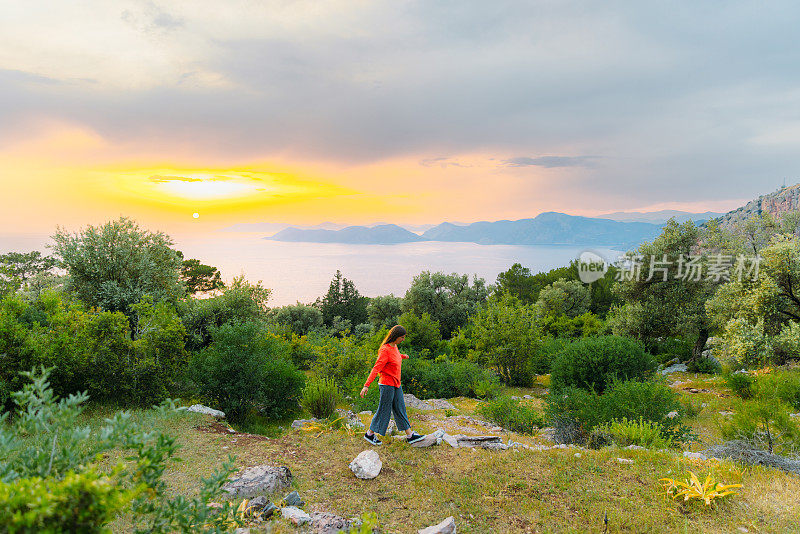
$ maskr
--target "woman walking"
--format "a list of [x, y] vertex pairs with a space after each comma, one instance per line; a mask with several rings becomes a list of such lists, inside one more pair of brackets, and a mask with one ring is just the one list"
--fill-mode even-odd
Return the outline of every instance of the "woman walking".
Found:
[[407, 417], [402, 388], [400, 384], [402, 359], [409, 357], [399, 352], [397, 344], [403, 341], [407, 332], [403, 326], [395, 325], [385, 337], [379, 350], [377, 360], [360, 394], [363, 399], [367, 393], [370, 385], [376, 376], [380, 373], [379, 386], [379, 404], [375, 415], [368, 430], [364, 435], [364, 439], [374, 445], [382, 445], [381, 441], [376, 434], [385, 435], [387, 430], [391, 414], [393, 413], [398, 430], [405, 431], [408, 444], [414, 443], [425, 437], [412, 431]]

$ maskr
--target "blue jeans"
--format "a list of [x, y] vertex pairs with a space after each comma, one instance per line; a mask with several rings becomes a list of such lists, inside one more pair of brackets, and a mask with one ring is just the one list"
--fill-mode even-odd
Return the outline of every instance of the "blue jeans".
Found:
[[395, 422], [398, 430], [403, 431], [410, 428], [410, 424], [407, 417], [402, 388], [381, 384], [379, 384], [379, 391], [380, 395], [378, 408], [371, 422], [370, 429], [374, 433], [381, 435], [385, 435], [389, 424], [390, 416], [394, 413]]

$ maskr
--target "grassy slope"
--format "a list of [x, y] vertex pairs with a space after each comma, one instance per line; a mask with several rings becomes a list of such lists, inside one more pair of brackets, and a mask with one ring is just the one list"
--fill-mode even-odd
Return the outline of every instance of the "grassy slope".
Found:
[[[610, 449], [581, 452], [577, 458], [575, 449], [558, 449], [541, 452], [453, 449], [446, 445], [417, 450], [390, 438], [378, 449], [384, 468], [377, 479], [366, 481], [355, 479], [347, 465], [359, 452], [369, 447], [358, 434], [350, 438], [342, 431], [315, 436], [301, 431], [289, 431], [274, 439], [213, 431], [210, 417], [187, 413], [162, 422], [141, 411], [137, 416], [180, 437], [182, 461], [168, 474], [175, 492], [193, 493], [196, 479], [211, 472], [230, 452], [237, 455], [240, 467], [268, 463], [288, 466], [295, 475], [294, 485], [307, 502], [306, 510], [326, 510], [348, 517], [374, 510], [385, 530], [412, 534], [453, 514], [460, 533], [511, 532], [602, 532], [604, 515], [608, 514], [609, 532], [735, 532], [741, 525], [753, 532], [800, 532], [800, 477], [761, 467], [742, 468], [728, 462], [694, 461], [663, 452]], [[711, 467], [724, 483], [743, 483], [741, 492], [712, 507], [685, 506], [664, 497], [659, 477], [683, 475], [690, 469], [703, 476]], [[696, 403], [710, 403], [694, 422], [695, 430], [705, 439], [715, 439], [714, 423], [720, 410], [735, 409], [738, 400], [723, 387], [718, 379], [700, 380], [678, 386], [709, 389], [709, 393], [684, 394]], [[416, 431], [432, 431], [430, 412], [408, 411]], [[476, 403], [468, 399], [457, 399], [458, 413], [471, 413]], [[617, 457], [634, 459], [633, 465], [619, 463]], [[534, 439], [511, 435], [514, 440], [532, 443]], [[687, 380], [688, 375], [672, 375], [672, 379]], [[125, 531], [124, 523], [120, 521], [114, 531]], [[441, 410], [434, 413], [440, 419], [446, 416]]]

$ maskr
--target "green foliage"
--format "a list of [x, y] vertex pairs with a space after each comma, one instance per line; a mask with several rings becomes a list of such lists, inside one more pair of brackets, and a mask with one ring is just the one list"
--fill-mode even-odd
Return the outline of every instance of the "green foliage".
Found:
[[304, 382], [304, 375], [290, 362], [290, 346], [288, 342], [267, 331], [262, 323], [251, 321], [228, 323], [211, 331], [212, 343], [205, 349], [194, 355], [190, 361], [192, 375], [199, 388], [200, 394], [214, 406], [224, 411], [231, 421], [241, 420], [250, 412], [255, 410], [269, 417], [278, 418], [298, 407], [298, 401]]
[[505, 429], [522, 434], [532, 434], [535, 428], [541, 428], [543, 424], [542, 415], [532, 406], [506, 395], [499, 395], [480, 404], [476, 410], [479, 414]]
[[53, 257], [43, 255], [38, 250], [26, 253], [14, 252], [0, 254], [0, 296], [15, 292], [21, 289], [28, 291], [32, 291], [37, 295], [41, 290], [53, 285], [58, 278], [52, 271], [57, 262]]
[[681, 362], [685, 362], [691, 359], [694, 342], [686, 338], [676, 337], [667, 337], [653, 340], [651, 343], [645, 345], [646, 349], [651, 352], [660, 364], [665, 364], [677, 358]]
[[565, 347], [571, 343], [570, 339], [549, 337], [546, 337], [540, 340], [533, 353], [527, 363], [527, 371], [530, 376], [549, 374], [551, 371], [552, 363], [555, 358]]
[[417, 358], [411, 358], [403, 362], [403, 387], [406, 392], [411, 393], [422, 399], [433, 398], [450, 398], [460, 396], [476, 397], [479, 389], [491, 388], [490, 383], [497, 384], [497, 377], [473, 362], [459, 361], [453, 362], [441, 356], [434, 361]]
[[[216, 267], [203, 264], [197, 259], [184, 259], [182, 262], [180, 278], [189, 294], [204, 293], [224, 288], [225, 286], [221, 279], [221, 274]], [[182, 259], [184, 254], [178, 252]]]
[[375, 297], [371, 299], [367, 307], [368, 321], [376, 331], [384, 327], [389, 328], [399, 323], [399, 318], [402, 313], [402, 298], [391, 295]]
[[165, 233], [144, 231], [132, 220], [122, 217], [98, 227], [89, 226], [79, 233], [71, 234], [61, 228], [52, 236], [54, 253], [68, 273], [67, 288], [89, 305], [109, 311], [121, 311], [128, 314], [130, 305], [140, 301], [145, 294], [149, 294], [157, 301], [176, 302], [186, 291], [180, 280], [181, 256], [172, 248], [173, 242]]
[[134, 405], [148, 405], [162, 401], [174, 387], [185, 366], [186, 354], [184, 347], [185, 330], [174, 309], [165, 302], [154, 303], [148, 295], [141, 303], [131, 304], [129, 311], [137, 326], [132, 334], [129, 318], [119, 312], [87, 311], [82, 304], [69, 300], [69, 296], [55, 292], [43, 292], [35, 301], [28, 302], [18, 297], [8, 297], [0, 302], [0, 354], [6, 355], [0, 371], [0, 401], [8, 402], [7, 393], [20, 388], [19, 373], [36, 365], [52, 366], [51, 381], [58, 396], [86, 390], [96, 400]]
[[744, 399], [752, 398], [753, 394], [753, 387], [756, 379], [745, 372], [728, 372], [723, 375], [727, 385], [733, 392], [736, 395]]
[[644, 420], [643, 418], [629, 420], [626, 416], [597, 426], [596, 430], [609, 436], [612, 441], [622, 447], [633, 445], [649, 448], [660, 449], [666, 449], [673, 446], [672, 438], [664, 435], [663, 429], [659, 423]]
[[303, 408], [310, 413], [316, 418], [322, 419], [327, 418], [333, 414], [335, 410], [339, 395], [336, 384], [332, 379], [324, 377], [312, 377], [307, 383], [303, 390], [301, 403]]
[[[613, 334], [636, 337], [649, 345], [658, 338], [681, 336], [689, 337], [702, 342], [696, 345], [703, 345], [708, 336], [709, 322], [704, 304], [720, 284], [711, 278], [686, 276], [686, 258], [695, 254], [702, 232], [690, 221], [680, 224], [671, 218], [662, 229], [662, 233], [650, 243], [644, 243], [636, 250], [628, 253], [630, 260], [636, 264], [639, 275], [625, 276], [614, 286], [614, 292], [625, 304], [613, 312], [610, 324]], [[703, 255], [698, 262], [704, 266], [708, 259]], [[666, 260], [666, 264], [650, 263]]]
[[356, 374], [344, 378], [342, 382], [342, 390], [345, 396], [349, 397], [348, 401], [351, 402], [353, 409], [356, 413], [367, 410], [373, 411], [377, 408], [379, 400], [379, 387], [370, 387], [364, 398], [360, 397], [360, 392], [364, 385], [367, 375]]
[[458, 328], [465, 325], [469, 318], [488, 297], [488, 292], [484, 279], [474, 277], [471, 285], [467, 275], [461, 275], [454, 273], [448, 275], [440, 272], [434, 273], [423, 271], [413, 279], [412, 285], [407, 291], [403, 299], [402, 308], [405, 312], [410, 311], [420, 316], [424, 313], [428, 313], [432, 319], [439, 322], [442, 339], [449, 339], [456, 332]]
[[[334, 326], [334, 321], [336, 317], [349, 322], [351, 327], [368, 321], [367, 306], [370, 298], [360, 295], [353, 282], [343, 277], [342, 273], [338, 269], [331, 282], [327, 294], [316, 301], [315, 305], [321, 310], [324, 324], [330, 327]], [[334, 330], [340, 331], [345, 330], [341, 327]]]
[[[546, 416], [557, 428], [566, 425], [576, 427], [575, 435], [577, 440], [585, 440], [593, 428], [599, 425], [621, 419], [649, 421], [660, 425], [666, 437], [679, 441], [686, 437], [688, 430], [681, 425], [681, 415], [683, 408], [678, 399], [678, 395], [667, 386], [659, 382], [629, 380], [613, 382], [603, 394], [573, 387], [565, 388], [556, 393], [551, 389], [546, 401]], [[669, 417], [670, 412], [678, 412], [678, 417]]]
[[558, 354], [552, 365], [551, 376], [551, 389], [557, 391], [569, 387], [577, 387], [602, 393], [613, 380], [645, 379], [652, 375], [656, 365], [651, 355], [645, 352], [641, 344], [633, 340], [617, 336], [604, 336], [592, 338], [585, 338], [572, 342]]
[[471, 339], [474, 349], [471, 354], [471, 359], [483, 366], [497, 370], [502, 380], [508, 385], [531, 386], [533, 377], [530, 373], [529, 361], [536, 356], [539, 343], [540, 331], [537, 325], [537, 318], [533, 307], [521, 304], [518, 300], [508, 297], [493, 298], [471, 318]]
[[134, 491], [121, 489], [115, 486], [113, 479], [93, 469], [88, 469], [80, 473], [67, 472], [62, 479], [34, 477], [19, 479], [11, 483], [0, 483], [0, 524], [4, 533], [53, 533], [70, 532], [93, 533], [111, 533], [106, 525], [128, 506], [135, 495]]
[[211, 341], [211, 329], [232, 321], [266, 321], [268, 310], [267, 303], [272, 291], [264, 287], [260, 281], [255, 284], [249, 282], [242, 276], [234, 278], [229, 286], [224, 289], [220, 295], [210, 298], [200, 299], [190, 298], [179, 303], [178, 310], [187, 331], [186, 348], [191, 351], [199, 350], [207, 346]]
[[722, 368], [719, 362], [712, 358], [708, 357], [702, 357], [695, 359], [687, 361], [687, 372], [707, 374], [718, 374]]
[[570, 318], [574, 318], [578, 316], [589, 312], [591, 301], [591, 293], [587, 286], [578, 280], [569, 280], [561, 278], [541, 289], [536, 304], [536, 309], [540, 315], [557, 317], [565, 315]]
[[754, 396], [765, 399], [777, 399], [787, 404], [796, 410], [800, 410], [800, 374], [796, 371], [779, 371], [760, 376], [756, 379], [754, 388]]
[[541, 318], [542, 331], [546, 334], [554, 337], [565, 338], [576, 338], [601, 335], [607, 330], [606, 323], [598, 316], [589, 312], [574, 317], [570, 317], [566, 315], [546, 315]]
[[378, 349], [381, 341], [374, 338], [358, 339], [353, 336], [338, 338], [325, 336], [309, 335], [305, 341], [307, 350], [314, 353], [313, 359], [314, 363], [313, 368], [319, 375], [333, 378], [340, 381], [346, 377], [354, 375], [362, 376], [362, 386], [376, 361]]
[[[87, 395], [74, 395], [58, 400], [47, 382], [48, 371], [23, 374], [33, 381], [14, 394], [18, 415], [8, 424], [8, 412], [0, 416], [0, 524], [5, 532], [109, 532], [108, 523], [120, 513], [130, 513], [136, 533], [219, 532], [226, 530], [227, 504], [219, 516], [206, 504], [220, 494], [222, 486], [233, 470], [233, 457], [209, 478], [202, 480], [199, 496], [192, 498], [182, 496], [170, 497], [163, 477], [170, 462], [177, 460], [175, 439], [166, 435], [139, 428], [127, 412], [116, 413], [99, 431], [77, 425]], [[104, 456], [117, 448], [130, 452], [126, 462], [109, 467], [100, 464]], [[158, 408], [161, 414], [175, 413], [174, 405], [167, 403]]]
[[782, 453], [793, 452], [800, 443], [800, 427], [790, 416], [789, 406], [778, 398], [755, 398], [741, 403], [731, 419], [720, 423], [722, 436], [727, 440], [741, 439], [764, 449], [771, 453], [775, 452]]
[[323, 316], [322, 311], [313, 306], [298, 303], [295, 305], [289, 305], [274, 309], [270, 311], [270, 316], [275, 323], [288, 327], [291, 332], [302, 337], [312, 332], [319, 331], [323, 328]]
[[749, 367], [757, 367], [762, 366], [770, 361], [773, 354], [772, 341], [771, 337], [764, 332], [764, 319], [760, 318], [753, 324], [743, 317], [737, 317], [729, 321], [722, 336], [720, 346], [723, 354], [730, 358], [738, 361]]
[[437, 350], [441, 344], [440, 324], [426, 312], [419, 315], [409, 311], [402, 314], [399, 318], [397, 324], [401, 325], [406, 329], [407, 333], [404, 343], [404, 347], [412, 349], [415, 354], [425, 357], [434, 357]]

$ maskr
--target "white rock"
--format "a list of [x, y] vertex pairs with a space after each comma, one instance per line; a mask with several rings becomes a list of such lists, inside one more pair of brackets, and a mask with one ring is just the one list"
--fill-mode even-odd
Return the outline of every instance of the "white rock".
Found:
[[269, 465], [260, 465], [247, 468], [239, 475], [226, 482], [222, 489], [233, 497], [244, 497], [246, 498], [261, 494], [272, 493], [289, 487], [293, 476], [287, 467], [277, 467]]
[[439, 524], [422, 529], [418, 529], [418, 534], [456, 534], [456, 526], [455, 521], [453, 516], [450, 516]]
[[574, 457], [579, 458], [581, 457], [581, 453], [576, 453], [575, 452]]
[[646, 448], [642, 446], [638, 446], [638, 445], [633, 444], [626, 447], [624, 447], [628, 450], [645, 450]]
[[635, 461], [631, 459], [621, 458], [618, 457], [617, 460], [619, 463], [624, 464], [633, 464], [634, 462]]
[[689, 459], [703, 460], [707, 460], [707, 458], [704, 454], [696, 452], [688, 451], [684, 451], [683, 456]]
[[679, 415], [677, 411], [670, 411], [666, 416], [667, 418], [672, 419], [678, 417], [678, 415]]
[[292, 506], [281, 508], [281, 513], [283, 517], [287, 519], [296, 525], [303, 525], [311, 521], [311, 516], [299, 508]]
[[732, 415], [735, 413], [731, 411], [720, 411], [719, 414], [723, 416], [727, 416]]
[[216, 418], [225, 418], [225, 413], [219, 410], [214, 409], [200, 404], [195, 404], [187, 408], [178, 408], [180, 409], [184, 409], [189, 412], [200, 413], [210, 415]]
[[451, 447], [458, 448], [458, 445], [457, 438], [453, 436], [446, 433], [442, 435], [442, 440], [451, 446]]
[[796, 413], [791, 413], [789, 416], [793, 418], [798, 417], [800, 417], [800, 412]]
[[364, 410], [366, 411], [362, 411], [357, 415], [361, 415], [372, 416], [372, 411], [368, 410]]
[[349, 465], [350, 468], [357, 478], [364, 479], [372, 479], [378, 476], [382, 467], [382, 463], [376, 451], [372, 450], [365, 450], [360, 453], [357, 456]]
[[523, 396], [523, 399], [530, 399], [534, 398], [534, 397], [528, 394], [527, 394]]

